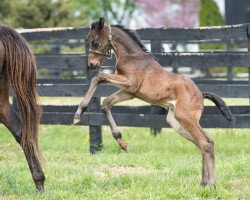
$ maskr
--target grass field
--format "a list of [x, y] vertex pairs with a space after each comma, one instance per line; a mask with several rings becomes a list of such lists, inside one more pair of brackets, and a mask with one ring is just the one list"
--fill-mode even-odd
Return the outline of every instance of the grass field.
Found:
[[5, 127], [0, 126], [0, 199], [106, 199], [211, 199], [250, 199], [250, 129], [210, 129], [206, 130], [215, 141], [215, 147], [217, 170], [217, 189], [199, 187], [201, 172], [201, 156], [195, 146], [178, 135], [171, 129], [163, 129], [163, 133], [156, 137], [152, 136], [147, 128], [121, 128], [124, 138], [129, 144], [129, 154], [121, 151], [111, 135], [108, 128], [104, 126], [104, 146], [103, 151], [95, 155], [88, 155], [88, 128], [80, 126], [54, 126], [40, 125], [40, 141], [46, 163], [45, 169], [46, 177], [46, 192], [39, 194], [34, 191], [34, 185], [23, 154], [11, 135]]

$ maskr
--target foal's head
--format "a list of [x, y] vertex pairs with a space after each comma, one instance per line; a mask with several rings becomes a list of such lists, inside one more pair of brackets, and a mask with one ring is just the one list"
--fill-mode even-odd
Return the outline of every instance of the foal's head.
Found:
[[104, 61], [106, 57], [110, 56], [111, 42], [110, 44], [111, 36], [111, 27], [109, 26], [104, 26], [105, 20], [104, 18], [100, 18], [99, 21], [92, 23], [90, 31], [87, 38], [89, 43], [89, 50], [88, 63], [89, 67], [94, 68], [99, 68], [100, 66]]

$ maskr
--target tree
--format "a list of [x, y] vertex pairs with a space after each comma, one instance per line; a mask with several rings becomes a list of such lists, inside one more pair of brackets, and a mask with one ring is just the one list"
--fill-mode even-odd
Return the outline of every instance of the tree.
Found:
[[18, 6], [15, 10], [16, 11], [15, 16], [15, 20], [17, 25], [25, 28], [48, 27], [69, 26], [77, 26], [82, 25], [86, 22], [83, 17], [76, 15], [74, 8], [71, 2], [67, 0], [54, 1], [48, 0], [42, 0], [44, 1], [36, 0], [28, 0], [24, 1], [19, 1]]
[[90, 21], [98, 19], [101, 17], [105, 17], [106, 21], [113, 24], [113, 23], [122, 24], [128, 26], [129, 26], [135, 10], [135, 5], [133, 1], [131, 0], [74, 0], [76, 8], [77, 8], [80, 13], [86, 17], [88, 21]]
[[68, 0], [42, 0], [44, 1], [38, 0], [11, 0], [13, 1], [5, 0], [1, 0], [0, 9], [1, 14], [0, 17], [0, 21], [14, 27], [29, 28], [47, 27], [70, 26], [82, 26], [88, 24], [86, 20], [83, 15], [79, 15], [75, 10], [74, 4]]
[[[200, 21], [200, 26], [210, 26], [223, 25], [224, 23], [224, 21], [219, 11], [219, 9], [217, 5], [214, 1], [215, 0], [201, 0], [200, 5], [199, 17]], [[200, 44], [199, 46], [200, 50], [209, 51], [213, 50], [224, 49], [226, 45], [222, 44]], [[208, 75], [208, 74], [211, 75], [211, 71], [217, 71], [222, 69], [217, 67], [215, 68], [205, 68], [207, 69], [201, 68], [201, 70], [202, 72]], [[224, 69], [221, 70], [226, 71], [225, 69]]]
[[3, 23], [9, 24], [11, 21], [11, 19], [9, 19], [9, 16], [11, 16], [11, 2], [8, 0], [1, 0], [0, 7], [0, 22]]
[[8, 14], [10, 9], [10, 4], [9, 0], [1, 0], [0, 7], [0, 18], [1, 22]]
[[215, 0], [201, 0], [200, 5], [199, 17], [200, 21], [200, 26], [208, 26], [225, 25], [224, 20], [220, 13], [219, 9], [217, 5], [214, 1]]
[[[217, 5], [214, 1], [215, 0], [201, 0], [200, 5], [199, 17], [200, 21], [200, 26], [211, 26], [224, 25], [224, 20], [220, 13], [219, 9]], [[201, 44], [200, 47], [201, 50], [212, 50], [221, 49], [225, 48], [225, 45], [219, 44]]]

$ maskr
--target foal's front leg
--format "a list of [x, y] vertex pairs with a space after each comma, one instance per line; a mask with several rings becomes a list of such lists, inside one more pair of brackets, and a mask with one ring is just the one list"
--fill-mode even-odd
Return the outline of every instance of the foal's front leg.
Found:
[[76, 123], [80, 122], [80, 118], [84, 111], [86, 110], [89, 103], [96, 89], [98, 84], [105, 82], [111, 83], [112, 84], [120, 88], [126, 88], [130, 86], [129, 82], [127, 78], [121, 75], [113, 74], [106, 74], [101, 72], [92, 78], [90, 86], [86, 94], [81, 101], [75, 114], [74, 119], [74, 124], [78, 124]]
[[104, 99], [102, 106], [102, 111], [106, 116], [109, 122], [111, 130], [113, 136], [117, 141], [120, 146], [123, 150], [127, 151], [127, 145], [122, 138], [122, 136], [115, 122], [111, 112], [110, 110], [113, 105], [127, 100], [133, 99], [134, 97], [132, 94], [127, 92], [123, 90], [119, 90], [119, 91]]

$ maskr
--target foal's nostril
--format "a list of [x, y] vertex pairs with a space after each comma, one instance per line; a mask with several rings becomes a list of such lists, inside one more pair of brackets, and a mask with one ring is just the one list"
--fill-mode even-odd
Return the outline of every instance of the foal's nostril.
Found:
[[89, 68], [93, 68], [94, 65], [91, 63], [89, 64]]
[[94, 40], [95, 41], [91, 41], [91, 43], [92, 47], [96, 48], [100, 45], [99, 44], [98, 42]]
[[88, 67], [92, 69], [96, 69], [100, 67], [99, 63], [93, 64], [94, 63], [89, 63], [89, 66]]

